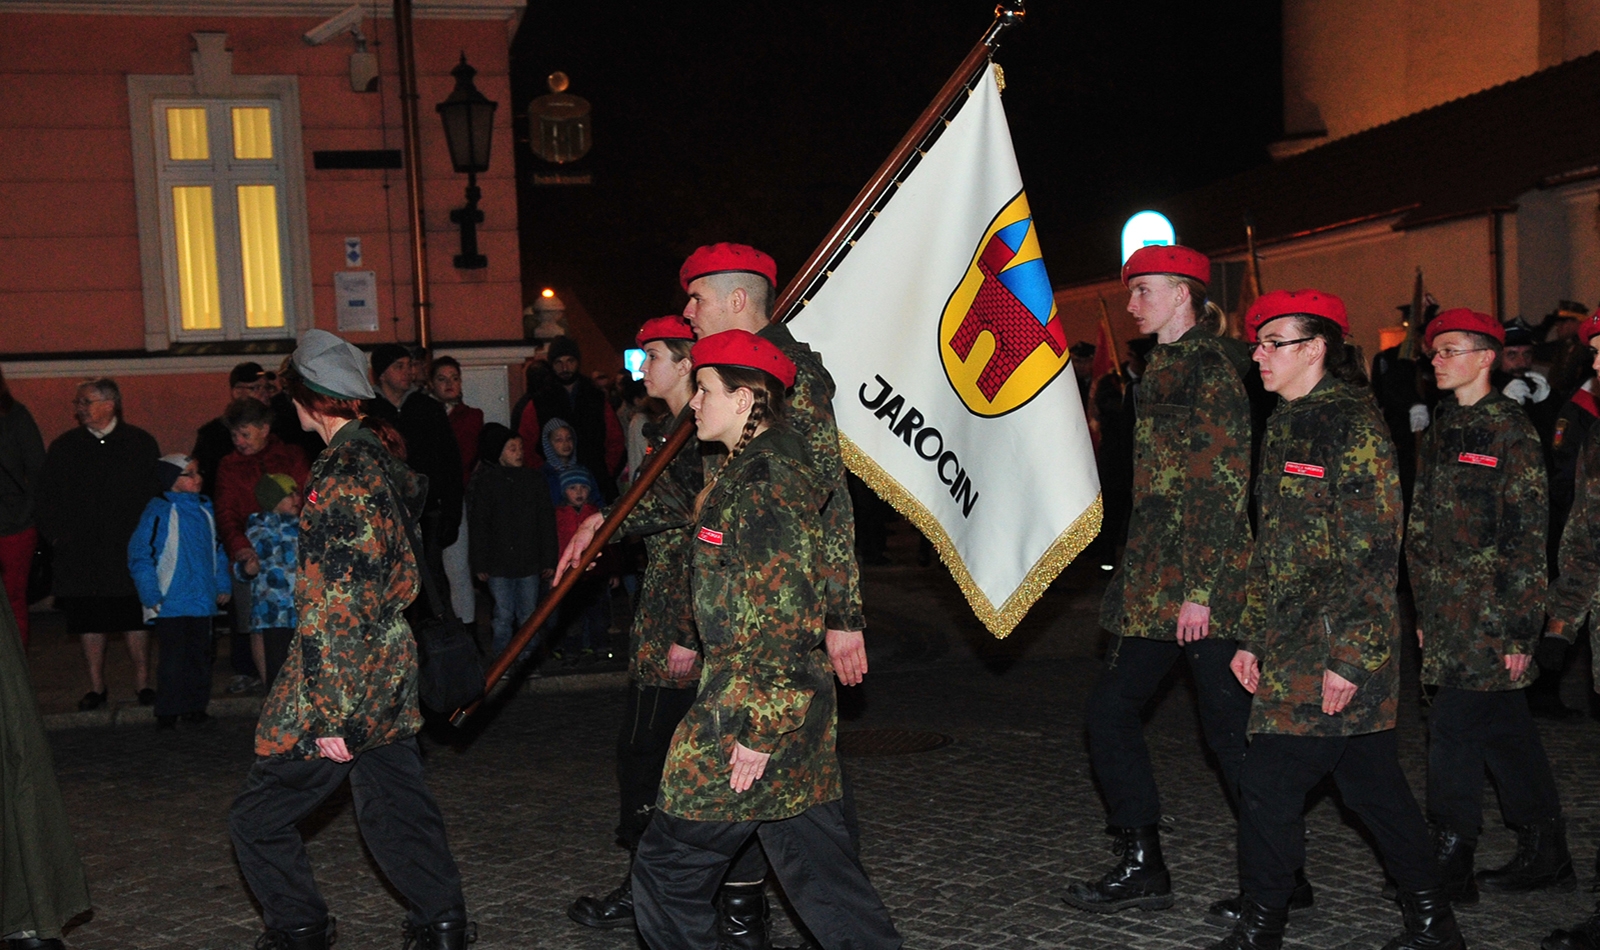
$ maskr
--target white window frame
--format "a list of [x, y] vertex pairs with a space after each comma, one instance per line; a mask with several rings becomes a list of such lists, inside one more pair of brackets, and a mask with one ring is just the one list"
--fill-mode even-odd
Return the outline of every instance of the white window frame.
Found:
[[[298, 85], [296, 76], [234, 76], [231, 70], [232, 54], [225, 50], [226, 33], [195, 33], [194, 75], [128, 76], [128, 84], [145, 319], [145, 350], [162, 352], [177, 343], [295, 338], [313, 326], [308, 224]], [[223, 317], [221, 330], [182, 330], [175, 263], [170, 186], [187, 182], [212, 184]], [[234, 186], [254, 183], [273, 184], [279, 188], [279, 238], [285, 313], [284, 327], [246, 329], [243, 310]], [[168, 161], [165, 121], [157, 118], [157, 106], [206, 106], [213, 151], [212, 167], [230, 169], [223, 175], [207, 170], [204, 178], [192, 178]], [[274, 111], [274, 152], [279, 162], [275, 174], [259, 175], [266, 162], [232, 159], [231, 115], [227, 110], [233, 106], [270, 106]], [[219, 135], [215, 125], [219, 117], [227, 122], [228, 135]], [[219, 139], [228, 142], [227, 154], [219, 156], [215, 151]]]

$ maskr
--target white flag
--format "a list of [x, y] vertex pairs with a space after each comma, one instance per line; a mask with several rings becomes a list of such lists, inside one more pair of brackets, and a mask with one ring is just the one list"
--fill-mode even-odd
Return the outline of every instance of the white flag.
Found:
[[835, 403], [845, 462], [931, 539], [981, 621], [995, 636], [1006, 636], [1059, 573], [1097, 535], [1102, 514], [1091, 438], [1019, 172], [993, 71], [987, 69], [958, 114], [820, 288], [788, 324], [793, 334], [821, 353], [838, 386]]

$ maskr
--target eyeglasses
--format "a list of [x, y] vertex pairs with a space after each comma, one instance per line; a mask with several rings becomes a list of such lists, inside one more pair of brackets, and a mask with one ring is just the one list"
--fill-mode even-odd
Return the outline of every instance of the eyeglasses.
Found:
[[1259, 349], [1266, 348], [1267, 352], [1273, 353], [1282, 348], [1308, 342], [1318, 338], [1314, 336], [1290, 340], [1265, 340], [1248, 345], [1249, 352], [1254, 353]]
[[104, 398], [90, 399], [80, 397], [72, 400], [71, 404], [75, 407], [84, 408], [96, 403], [110, 401]]
[[1449, 360], [1466, 354], [1484, 351], [1486, 348], [1457, 349], [1453, 348], [1442, 348], [1434, 351], [1433, 358], [1445, 360]]

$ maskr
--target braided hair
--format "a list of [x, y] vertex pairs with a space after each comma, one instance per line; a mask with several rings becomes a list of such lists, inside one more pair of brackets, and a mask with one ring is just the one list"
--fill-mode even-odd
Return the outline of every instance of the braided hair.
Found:
[[703, 369], [713, 369], [726, 391], [730, 393], [742, 388], [750, 390], [753, 397], [752, 405], [740, 437], [717, 472], [710, 478], [695, 500], [694, 514], [697, 519], [706, 499], [730, 464], [757, 434], [762, 424], [773, 425], [781, 420], [785, 404], [785, 388], [782, 382], [766, 371], [752, 368], [720, 365], [695, 368], [696, 378]]

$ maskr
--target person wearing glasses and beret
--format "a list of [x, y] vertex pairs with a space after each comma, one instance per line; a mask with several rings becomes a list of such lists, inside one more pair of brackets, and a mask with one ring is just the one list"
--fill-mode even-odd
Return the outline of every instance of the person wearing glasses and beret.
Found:
[[[1426, 814], [1434, 828], [1437, 863], [1454, 903], [1476, 902], [1479, 888], [1512, 893], [1575, 884], [1555, 782], [1537, 730], [1521, 691], [1539, 675], [1530, 663], [1543, 623], [1548, 513], [1541, 446], [1532, 422], [1518, 403], [1492, 387], [1491, 378], [1506, 330], [1489, 315], [1460, 308], [1439, 313], [1424, 335], [1439, 388], [1456, 398], [1442, 403], [1435, 423], [1419, 441], [1420, 470], [1408, 522], [1406, 550], [1415, 598], [1423, 683], [1438, 687], [1431, 710]], [[1509, 865], [1473, 875], [1474, 851], [1482, 823], [1482, 787], [1485, 767], [1495, 779], [1503, 819], [1518, 832], [1519, 849]]]
[[[1220, 335], [1222, 312], [1206, 296], [1211, 264], [1205, 255], [1183, 246], [1149, 246], [1133, 253], [1122, 270], [1130, 296], [1127, 307], [1142, 334], [1156, 334], [1134, 412], [1132, 507], [1125, 551], [1105, 594], [1099, 623], [1115, 637], [1087, 707], [1088, 746], [1095, 777], [1105, 798], [1108, 826], [1119, 838], [1120, 862], [1098, 879], [1072, 883], [1063, 900], [1077, 909], [1101, 913], [1168, 908], [1175, 902], [1159, 836], [1160, 799], [1143, 733], [1142, 711], [1180, 656], [1193, 672], [1205, 741], [1217, 757], [1228, 798], [1235, 797], [1251, 699], [1229, 673], [1244, 602], [1243, 579], [1251, 539], [1247, 508], [1251, 468], [1251, 408], [1242, 379], [1250, 367], [1243, 346]], [[1232, 898], [1213, 906], [1213, 915], [1238, 914]]]
[[1265, 387], [1283, 400], [1267, 423], [1256, 484], [1258, 517], [1239, 646], [1231, 666], [1241, 685], [1254, 696], [1248, 728], [1251, 738], [1241, 774], [1238, 846], [1243, 905], [1235, 930], [1211, 950], [1275, 950], [1282, 945], [1296, 869], [1304, 865], [1305, 795], [1331, 773], [1346, 807], [1363, 820], [1398, 888], [1406, 928], [1384, 950], [1462, 950], [1464, 945], [1436, 866], [1424, 819], [1399, 764], [1395, 732], [1399, 683], [1400, 632], [1396, 593], [1402, 510], [1394, 449], [1355, 350], [1343, 342], [1350, 326], [1342, 300], [1321, 290], [1277, 291], [1261, 296], [1247, 313], [1246, 329]]

